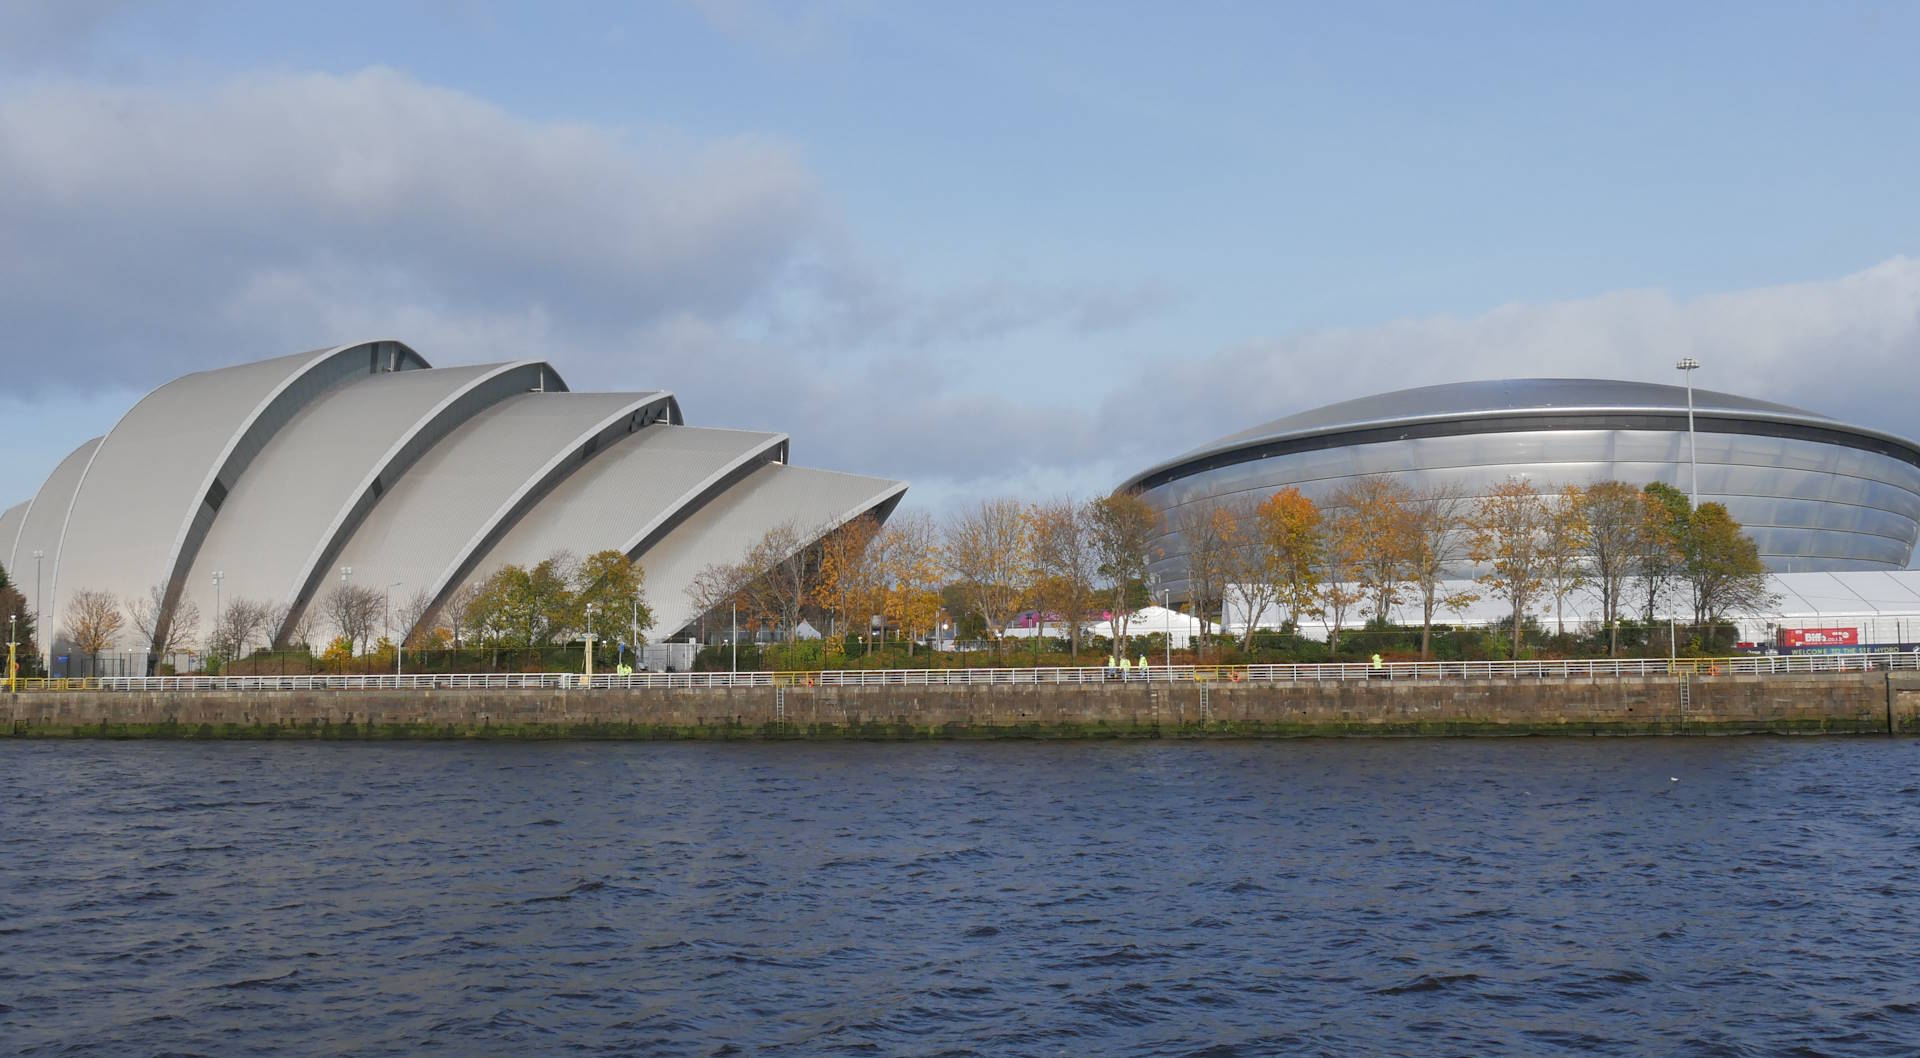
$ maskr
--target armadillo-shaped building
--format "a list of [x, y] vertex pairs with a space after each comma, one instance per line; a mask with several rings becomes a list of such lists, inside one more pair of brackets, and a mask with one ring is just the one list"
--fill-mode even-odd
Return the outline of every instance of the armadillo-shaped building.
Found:
[[[906, 489], [905, 483], [788, 465], [786, 434], [686, 426], [672, 392], [571, 392], [551, 364], [535, 361], [434, 368], [403, 342], [379, 339], [186, 375], [147, 394], [102, 437], [87, 441], [60, 462], [33, 497], [0, 513], [0, 553], [57, 652], [67, 604], [78, 591], [109, 591], [123, 601], [145, 598], [160, 585], [169, 615], [191, 598], [203, 613], [213, 613], [216, 570], [226, 599], [249, 598], [284, 608], [283, 638], [349, 567], [355, 584], [445, 600], [452, 591], [507, 564], [530, 565], [564, 548], [580, 555], [615, 548], [643, 565], [657, 634], [671, 636], [697, 618], [685, 590], [702, 566], [737, 560], [770, 529], [791, 522], [811, 541], [865, 512], [886, 517]], [[132, 651], [152, 646], [129, 627], [117, 647]]]

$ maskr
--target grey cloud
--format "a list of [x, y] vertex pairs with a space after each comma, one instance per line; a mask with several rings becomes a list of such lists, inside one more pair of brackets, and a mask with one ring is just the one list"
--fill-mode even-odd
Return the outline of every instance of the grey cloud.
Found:
[[[7, 359], [29, 364], [29, 350], [59, 346], [65, 372], [133, 371], [147, 381], [206, 364], [210, 347], [229, 360], [276, 352], [289, 322], [310, 328], [295, 344], [313, 343], [322, 300], [384, 318], [425, 310], [441, 315], [565, 318], [578, 327], [615, 329], [684, 309], [725, 315], [759, 296], [816, 224], [820, 198], [810, 173], [779, 144], [744, 138], [698, 143], [669, 135], [635, 136], [590, 126], [530, 123], [465, 94], [425, 85], [389, 70], [346, 75], [264, 76], [191, 93], [46, 83], [0, 100], [0, 222], [10, 234], [0, 256], [0, 308], [14, 325]], [[316, 310], [301, 320], [285, 311], [305, 303]]]
[[84, 49], [102, 29], [134, 6], [133, 0], [0, 0], [0, 55], [18, 63], [35, 66], [56, 62]]

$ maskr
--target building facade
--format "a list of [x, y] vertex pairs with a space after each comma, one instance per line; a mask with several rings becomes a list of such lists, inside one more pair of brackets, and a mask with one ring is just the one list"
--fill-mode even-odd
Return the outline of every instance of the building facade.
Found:
[[1766, 566], [1777, 572], [1905, 569], [1920, 536], [1920, 444], [1793, 407], [1696, 389], [1690, 431], [1687, 391], [1681, 387], [1611, 380], [1519, 379], [1422, 387], [1328, 405], [1239, 432], [1147, 469], [1126, 482], [1163, 512], [1151, 571], [1180, 598], [1184, 589], [1186, 552], [1172, 513], [1187, 504], [1261, 498], [1290, 485], [1321, 502], [1357, 478], [1384, 474], [1415, 486], [1450, 482], [1474, 497], [1509, 477], [1525, 478], [1544, 490], [1613, 479], [1639, 485], [1658, 481], [1722, 505], [1754, 537]]
[[[435, 603], [506, 564], [531, 565], [561, 549], [581, 555], [614, 548], [643, 565], [656, 638], [671, 636], [696, 618], [684, 591], [703, 565], [735, 561], [772, 527], [791, 522], [811, 541], [865, 512], [886, 517], [906, 489], [905, 483], [788, 465], [786, 434], [687, 426], [672, 392], [573, 393], [551, 365], [537, 361], [435, 368], [402, 342], [377, 339], [183, 376], [147, 394], [104, 435], [84, 443], [54, 469], [36, 495], [0, 512], [0, 556], [39, 617], [50, 659], [66, 651], [61, 633], [75, 592], [109, 592], [124, 605], [161, 589], [163, 621], [190, 599], [209, 618], [219, 609], [218, 594], [268, 603], [283, 617], [274, 637], [283, 641], [339, 579], [401, 597], [424, 591]], [[115, 648], [143, 652], [152, 641], [128, 626]]]

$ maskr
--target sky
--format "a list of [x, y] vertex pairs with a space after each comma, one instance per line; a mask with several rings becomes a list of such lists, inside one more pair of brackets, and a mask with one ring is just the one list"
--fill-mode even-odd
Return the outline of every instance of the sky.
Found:
[[181, 373], [373, 337], [402, 338], [436, 365], [545, 358], [578, 390], [673, 389], [690, 424], [787, 431], [794, 462], [910, 480], [909, 503], [939, 512], [988, 496], [1097, 496], [1147, 466], [1221, 435], [1320, 404], [1404, 386], [1518, 375], [1674, 380], [1677, 357], [1699, 358], [1695, 384], [1783, 402], [1913, 437], [1920, 375], [1919, 4], [1480, 4], [689, 2], [508, 4], [474, 0], [309, 4], [0, 0], [0, 430], [0, 508], [28, 498], [63, 454], [110, 426], [144, 391]]

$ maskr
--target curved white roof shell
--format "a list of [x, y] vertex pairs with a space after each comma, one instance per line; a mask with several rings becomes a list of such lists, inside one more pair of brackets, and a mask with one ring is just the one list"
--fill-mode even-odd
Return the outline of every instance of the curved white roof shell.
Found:
[[426, 363], [398, 342], [375, 340], [183, 376], [148, 394], [116, 424], [96, 449], [82, 477], [66, 519], [49, 589], [53, 601], [47, 626], [58, 631], [74, 590], [108, 591], [123, 601], [141, 598], [159, 584], [170, 602], [177, 597], [186, 571], [231, 488], [264, 445], [299, 410], [327, 390], [358, 375], [423, 368]]
[[[166, 622], [186, 599], [198, 604], [205, 632], [215, 621], [213, 574], [219, 572], [222, 603], [244, 598], [283, 609], [282, 636], [350, 569], [352, 583], [397, 595], [425, 591], [437, 605], [456, 587], [509, 563], [532, 564], [562, 549], [580, 555], [616, 548], [643, 565], [660, 635], [688, 624], [685, 584], [705, 564], [737, 561], [769, 528], [791, 521], [817, 537], [865, 511], [890, 512], [905, 483], [787, 466], [786, 434], [688, 427], [671, 392], [571, 393], [550, 365], [537, 361], [436, 368], [396, 340], [357, 343], [188, 375], [153, 390], [103, 436], [63, 458], [31, 500], [0, 509], [0, 555], [30, 602], [36, 594], [34, 551], [40, 551], [43, 645], [66, 655], [63, 603], [79, 590], [111, 592], [126, 611], [160, 585]], [[124, 652], [152, 651], [127, 621], [117, 647]]]
[[334, 388], [292, 416], [262, 449], [249, 471], [228, 492], [222, 512], [207, 534], [181, 592], [210, 620], [214, 613], [213, 572], [221, 572], [223, 598], [258, 599], [284, 610], [296, 606], [305, 589], [316, 582], [380, 493], [391, 486], [414, 460], [474, 415], [510, 397], [541, 388], [563, 388], [544, 363], [522, 362], [361, 376]]
[[[13, 545], [14, 561], [7, 565], [16, 585], [41, 617], [42, 625], [50, 628], [54, 624], [46, 619], [46, 611], [53, 596], [49, 580], [57, 563], [64, 525], [78, 485], [93, 454], [103, 438], [93, 438], [79, 446], [59, 463], [30, 502]], [[42, 642], [46, 642], [47, 632], [44, 626], [40, 633]], [[45, 602], [36, 595], [45, 595]]]
[[700, 616], [687, 600], [686, 591], [700, 569], [712, 563], [737, 561], [771, 529], [790, 521], [801, 530], [802, 541], [813, 541], [870, 510], [884, 517], [905, 491], [906, 484], [826, 471], [769, 463], [748, 474], [740, 483], [684, 519], [647, 550], [642, 562], [646, 575], [646, 594], [655, 616], [655, 632], [670, 635]]
[[787, 435], [660, 424], [624, 440], [556, 487], [545, 502], [518, 522], [489, 553], [486, 565], [473, 571], [480, 578], [507, 564], [530, 566], [582, 539], [606, 540], [631, 558], [639, 556], [653, 541], [735, 479], [768, 462], [785, 460]]
[[12, 577], [12, 551], [31, 504], [30, 500], [21, 502], [0, 513], [0, 566], [4, 566]]

